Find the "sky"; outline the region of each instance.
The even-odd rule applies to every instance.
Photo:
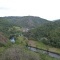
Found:
[[[0,0],[0,15],[1,17],[6,16],[38,16],[45,19],[49,20],[53,20],[60,19],[60,0]]]

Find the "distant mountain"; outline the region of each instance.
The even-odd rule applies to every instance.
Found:
[[[25,16],[21,17],[17,16],[18,17],[14,16],[10,16],[8,17],[0,17],[0,32],[2,32],[6,35],[5,36],[7,35],[9,38],[10,31],[9,33],[9,29],[13,27],[14,26],[22,28],[22,31],[27,31],[27,28],[29,31],[29,29],[38,27],[42,25],[50,22],[50,21],[47,20],[39,17],[31,16]]]
[[[60,19],[56,19],[58,20],[54,20],[53,23],[58,27],[60,27]]]
[[[60,19],[56,20],[54,22],[58,24],[60,23]]]
[[[48,23],[49,21],[45,19],[39,17],[31,16],[26,16],[20,17],[16,17],[12,16],[14,17],[10,16],[12,17],[1,17],[3,18],[5,22],[7,22],[8,26],[9,24],[19,26],[26,28],[32,28],[37,27],[45,23]],[[5,23],[5,24],[6,24],[7,23]]]

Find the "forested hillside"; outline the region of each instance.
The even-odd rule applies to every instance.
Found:
[[[33,39],[36,40],[41,41],[46,44],[49,45],[56,47],[60,47],[60,21],[59,23],[60,19],[59,21],[56,22],[56,21],[50,23],[44,24],[41,26],[37,28],[31,30],[27,33],[25,33],[26,35],[29,39]]]
[[[49,22],[48,20],[40,18],[41,17],[30,16],[26,16],[20,17],[16,16],[18,17],[14,17],[10,16],[12,17],[0,17],[0,32],[3,32],[6,36],[6,34],[9,35],[9,29],[13,27],[14,26],[19,27],[24,29],[22,30],[26,29],[24,30],[28,29],[35,28],[41,25]]]
[[[31,16],[25,16],[21,17],[3,17],[4,23],[6,21],[8,21],[4,24],[6,24],[6,23],[9,24],[13,25],[13,24],[17,26],[20,26],[26,28],[33,28],[45,23],[50,22],[47,20],[39,17]],[[1,20],[1,19],[0,18],[0,20]],[[7,22],[8,22],[9,23],[7,23]]]
[[[45,44],[48,44],[56,47],[60,47],[60,39],[59,41],[60,37],[60,20],[50,21],[49,21],[45,19],[39,18],[41,17],[29,16],[25,16],[21,17],[0,17],[0,32],[3,32],[4,34],[9,36],[11,34],[18,34],[16,32],[20,33],[18,32],[22,33],[19,31],[23,30],[20,28],[25,28],[31,29],[30,31],[24,34],[27,36],[27,37],[31,39],[32,38],[36,40],[40,40],[38,41],[42,40]],[[30,28],[35,28],[33,29]],[[47,41],[46,42],[46,40],[47,40]]]
[[[0,32],[2,32],[6,34],[8,34],[8,29],[13,26],[15,26],[8,21],[9,20],[4,19],[4,17],[0,17]]]

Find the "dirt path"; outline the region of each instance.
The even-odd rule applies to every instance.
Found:
[[[31,40],[29,40],[28,43],[29,47],[30,46],[36,47],[36,45],[35,41]]]

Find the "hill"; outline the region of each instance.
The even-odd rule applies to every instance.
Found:
[[[26,35],[29,39],[33,39],[39,41],[41,41],[46,44],[56,47],[60,47],[60,21],[59,23],[60,20],[59,20],[45,24],[41,25],[41,26],[31,30],[29,32],[25,33]]]
[[[50,47],[51,46],[49,45],[60,48],[60,22],[58,25],[58,23],[54,21],[54,22],[49,21],[45,19],[39,18],[41,17],[29,16],[25,16],[23,17],[0,17],[0,60],[57,60],[57,58],[54,58],[50,56],[47,54],[43,54],[43,53],[39,51],[39,53],[33,52],[34,48],[31,52],[28,48],[28,45],[33,45],[39,48],[43,47],[45,49],[46,47],[47,51],[48,51]],[[10,42],[9,37],[10,37],[13,36],[15,38],[16,42],[14,44]],[[23,32],[22,34],[22,30],[25,30],[26,28],[31,29],[27,31],[29,32]],[[50,50],[53,51],[55,50],[55,52],[59,52],[60,54],[60,49],[56,50],[56,49],[51,50],[53,49]],[[33,39],[36,40],[34,44],[34,41],[32,41]],[[28,38],[30,38],[30,42],[29,39]],[[8,42],[7,43],[7,44],[4,43]],[[48,44],[49,46],[47,46]],[[35,29],[32,29],[33,28]]]
[[[12,17],[3,17],[4,21],[5,21],[9,22],[6,24],[10,23],[9,24],[17,25],[15,26],[20,26],[26,28],[33,28],[45,23],[50,22],[47,20],[39,17],[31,16],[26,16],[20,17],[16,17],[12,16],[14,17],[10,16]]]

